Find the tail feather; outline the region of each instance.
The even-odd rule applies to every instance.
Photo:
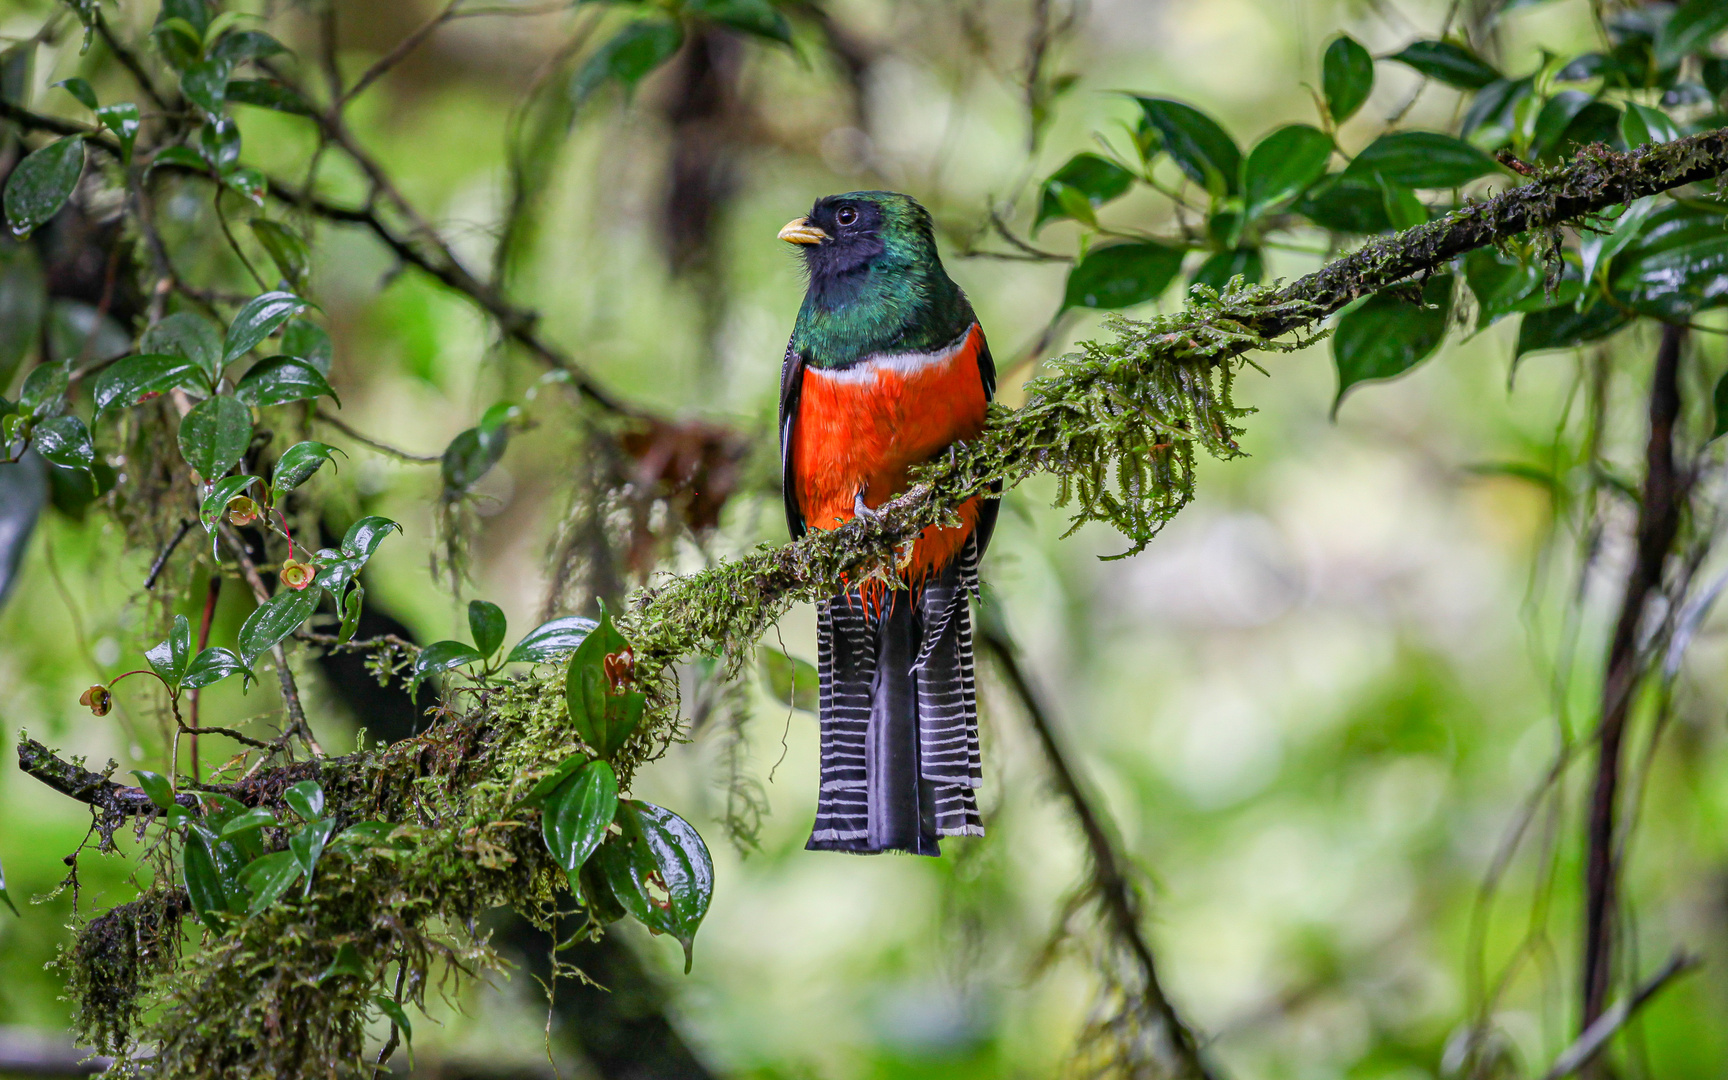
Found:
[[[974,793],[982,778],[978,744],[969,599],[976,587],[976,544],[969,542],[962,556],[924,583],[918,592],[891,591],[879,607],[868,609],[854,597],[838,596],[818,605],[818,664],[820,673],[821,783],[816,822],[807,848],[867,853],[894,850],[936,855],[940,835],[983,835]]]

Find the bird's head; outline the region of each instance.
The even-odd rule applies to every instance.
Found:
[[[881,191],[861,191],[827,196],[817,200],[808,216],[790,222],[778,232],[780,239],[802,246],[813,289],[820,291],[850,279],[881,273],[941,271],[930,215],[918,202],[904,194]]]

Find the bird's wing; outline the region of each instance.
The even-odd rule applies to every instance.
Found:
[[[975,530],[977,545],[975,560],[981,560],[993,534],[1000,508],[1000,497],[983,499],[980,504]],[[987,342],[980,325],[979,329],[980,345],[978,356],[978,364],[987,402],[993,400],[996,388],[996,368]],[[1000,492],[1000,483],[992,485],[992,491]]]
[[[789,341],[782,368],[779,411],[779,428],[782,471],[783,500],[789,531],[793,539],[801,538],[807,529],[800,509],[794,475],[792,452],[794,430],[797,419],[805,363],[803,357]]]

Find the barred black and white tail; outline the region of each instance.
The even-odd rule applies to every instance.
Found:
[[[818,664],[820,672],[821,779],[816,822],[806,848],[866,853],[894,850],[937,856],[939,836],[984,834],[975,799],[981,776],[969,600],[977,587],[978,543],[974,536],[957,559],[913,592],[889,591],[875,610],[867,610],[855,593],[834,597],[818,607]]]

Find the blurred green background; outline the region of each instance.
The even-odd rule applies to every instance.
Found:
[[[1483,877],[1568,732],[1585,732],[1631,519],[1613,515],[1598,565],[1581,586],[1573,524],[1540,486],[1480,466],[1574,460],[1580,357],[1544,353],[1508,381],[1512,325],[1455,334],[1440,354],[1397,383],[1360,389],[1329,419],[1335,380],[1325,346],[1261,360],[1239,383],[1247,458],[1201,464],[1198,499],[1140,556],[1106,563],[1124,541],[1099,527],[1071,536],[1044,480],[1013,491],[984,571],[1090,782],[1153,884],[1149,931],[1168,989],[1233,1076],[1412,1080],[1443,1075],[1448,1044],[1519,953],[1494,1019],[1518,1075],[1537,1075],[1575,1033],[1581,771],[1566,774],[1566,811],[1539,814],[1479,926]],[[629,401],[746,430],[757,447],[709,555],[784,541],[770,439],[779,360],[802,293],[801,267],[774,231],[829,192],[879,186],[913,193],[938,215],[949,271],[970,293],[1004,369],[1037,339],[1060,302],[1063,266],[967,257],[995,204],[1026,226],[1029,183],[1134,117],[1121,89],[1195,101],[1246,143],[1287,121],[1313,122],[1320,50],[1341,29],[1381,54],[1438,29],[1449,5],[1437,1],[1094,0],[1055,49],[1056,66],[1079,75],[1030,157],[1022,85],[1034,3],[859,0],[825,5],[864,60],[857,94],[821,48],[740,47],[727,57],[737,98],[721,126],[730,172],[705,253],[675,273],[664,240],[677,66],[581,115],[514,281],[518,298],[546,314],[542,332]],[[718,887],[687,978],[674,943],[622,929],[661,977],[678,1028],[714,1072],[748,1077],[1037,1077],[1059,1070],[1094,1000],[1096,935],[1086,924],[1041,963],[1083,866],[1081,846],[1016,706],[985,678],[986,840],[950,842],[942,860],[804,853],[815,794],[816,723],[759,694],[745,749],[769,805],[758,851],[742,856],[723,841],[725,731],[717,723],[642,776],[638,790],[702,826],[716,855]],[[522,401],[535,423],[484,484],[469,586],[459,601],[429,571],[438,471],[355,448],[330,484],[352,505],[405,523],[373,564],[376,598],[426,639],[462,635],[466,597],[492,598],[525,630],[548,603],[547,550],[565,507],[584,433],[529,361],[491,348],[488,326],[464,299],[397,267],[368,235],[321,226],[312,287],[334,336],[343,420],[381,441],[433,455],[496,400]],[[1675,1080],[1728,1075],[1728,789],[1721,626],[1707,623],[1691,648],[1667,741],[1649,768],[1627,872],[1639,971],[1684,944],[1707,963],[1647,1006],[1626,1041],[1632,1069]],[[161,764],[154,700],[133,680],[106,721],[77,706],[82,687],[137,664],[154,611],[138,586],[154,552],[128,549],[113,524],[45,516],[0,622],[0,743],[19,731],[123,770]],[[354,108],[355,128],[465,256],[486,264],[503,200],[504,131],[514,103],[577,14],[470,19],[443,28]],[[23,919],[0,913],[0,1024],[57,1032],[67,1021],[53,958],[72,916],[69,890],[48,900],[89,822],[86,810],[7,768],[0,771],[0,860]],[[415,1034],[418,1058],[543,1063],[545,1008],[521,973],[464,990]],[[1587,0],[1551,0],[1507,15],[1499,43],[1510,67],[1595,40]],[[1640,400],[1655,336],[1630,332],[1611,344],[1609,456],[1632,466],[1641,451]],[[432,14],[430,3],[341,3],[345,67],[358,71]],[[243,108],[247,161],[285,173],[305,159],[311,129],[299,119]],[[118,856],[80,862],[80,909],[127,900],[145,868],[125,838]],[[1374,97],[1341,137],[1360,146],[1410,97],[1418,79],[1383,69]],[[32,94],[51,109],[49,83],[80,71],[77,32],[63,32],[38,58]],[[206,699],[206,722],[239,723],[273,708],[269,695],[225,684]],[[354,726],[307,675],[326,747],[351,747]],[[1429,88],[1405,122],[1445,129],[1458,110],[1455,92]],[[0,35],[33,35],[49,5],[2,0]],[[787,652],[814,659],[814,615],[805,607],[779,627]],[[1268,276],[1293,277],[1319,264],[1313,252],[1274,257]],[[1064,325],[1054,350],[1100,330],[1090,314]],[[1152,227],[1161,210],[1128,202],[1112,219]],[[1074,226],[1057,223],[1037,242],[1064,251]],[[146,26],[151,10],[123,3],[115,20]],[[230,594],[216,638],[245,615]],[[1702,339],[1704,366],[1721,366],[1721,340]],[[1013,405],[1025,367],[1002,390]]]

